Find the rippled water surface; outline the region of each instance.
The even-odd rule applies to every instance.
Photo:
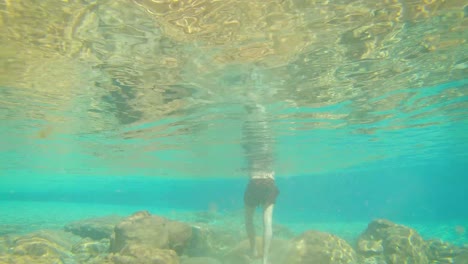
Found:
[[[179,177],[245,177],[246,160],[241,146],[243,126],[248,118],[245,105],[252,101],[265,107],[268,138],[275,144],[275,169],[279,176],[325,173],[346,169],[363,169],[378,161],[404,160],[388,166],[401,166],[434,162],[449,151],[451,159],[466,160],[468,103],[467,74],[467,7],[465,1],[453,0],[347,1],[317,0],[224,1],[160,0],[133,0],[18,1],[2,0],[0,4],[0,114],[1,174],[84,175],[129,175]]]

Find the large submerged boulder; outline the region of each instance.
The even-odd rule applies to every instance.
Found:
[[[166,250],[172,250],[178,254],[181,255],[186,247],[189,243],[192,236],[192,229],[190,225],[176,221],[172,221],[166,218],[153,215],[146,211],[140,211],[126,218],[115,226],[113,235],[111,236],[110,251],[114,253],[126,254],[127,251],[137,251],[136,248],[141,247],[144,253],[147,248]]]
[[[450,264],[455,263],[455,264],[462,263],[468,264],[468,248],[459,247],[447,242],[439,240],[427,240],[426,243],[426,250],[428,258],[430,263],[446,264]]]
[[[334,235],[328,233],[316,231],[307,231],[292,240],[292,246],[287,258],[284,263],[291,264],[304,264],[309,263],[332,264],[356,264],[358,259],[357,255],[353,248],[344,240]]]
[[[142,264],[179,264],[179,260],[178,253],[182,254],[191,237],[191,227],[186,224],[170,220],[166,218],[153,215],[146,211],[141,211],[135,213],[128,217],[123,219],[115,225],[110,240],[109,253],[106,257],[98,256],[92,263],[127,264],[137,263]],[[98,244],[90,248],[91,250],[95,249],[99,250]],[[81,250],[88,250],[82,247]]]
[[[422,238],[415,230],[405,226],[396,224],[387,220],[380,219],[370,222],[366,230],[361,235],[358,240],[357,247],[358,252],[366,259],[365,262],[370,263],[369,259],[373,259],[373,262],[381,263],[394,264],[408,263],[417,264],[428,264],[429,260],[426,253],[426,243]]]
[[[94,240],[88,238],[84,238],[79,242],[73,245],[71,252],[75,255],[75,259],[79,261],[80,263],[84,263],[89,260],[93,258],[101,257],[105,257],[109,252],[110,239]]]
[[[44,263],[62,263],[74,261],[74,256],[71,251],[72,245],[81,239],[80,238],[66,232],[49,230],[45,231],[40,231],[21,236],[12,237],[8,237],[8,239],[4,239],[8,247],[6,254],[1,254],[0,263],[4,262],[5,263],[36,263],[40,264]]]

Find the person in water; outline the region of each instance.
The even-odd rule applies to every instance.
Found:
[[[249,181],[244,194],[245,216],[245,226],[247,235],[249,240],[251,253],[253,257],[258,257],[254,224],[254,214],[257,207],[259,206],[263,207],[263,264],[268,264],[269,251],[272,238],[272,222],[274,206],[279,192],[274,179],[273,158],[273,150],[274,140],[269,129],[267,115],[263,106],[258,104],[251,104],[246,106],[247,114],[247,119],[244,123],[243,130],[243,145],[247,159],[247,167],[249,174]]]

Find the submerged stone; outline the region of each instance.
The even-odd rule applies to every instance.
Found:
[[[58,231],[46,230],[48,231],[41,231],[18,237],[12,241],[9,251],[9,256],[11,263],[73,263],[74,257],[70,250],[72,245],[78,238],[69,233]]]
[[[138,246],[142,245],[153,248],[160,249],[169,249],[173,250],[179,254],[182,254],[189,242],[192,235],[192,228],[187,224],[167,219],[167,218],[151,215],[146,211],[138,212],[125,219],[115,226],[114,232],[111,238],[110,251],[114,253],[121,253],[130,246]]]
[[[344,240],[334,235],[317,231],[307,231],[293,239],[293,245],[289,253],[285,264],[303,264],[310,263],[333,264],[353,264],[357,263],[357,255],[353,248]]]
[[[110,241],[109,239],[105,239],[98,241],[93,240],[88,238],[87,238],[72,246],[72,253],[75,254],[76,259],[82,261],[80,262],[86,261],[99,256],[104,256],[108,253],[109,249]]]
[[[415,230],[405,226],[396,224],[390,221],[381,219],[370,222],[368,227],[359,238],[357,248],[358,252],[366,258],[385,259],[387,264],[413,263],[414,264],[428,264],[429,260],[426,254],[426,246],[425,242],[419,234]]]
[[[445,264],[454,263],[455,257],[463,253],[461,248],[449,243],[438,240],[430,240],[426,242],[426,250],[428,258],[431,263],[436,263]]]

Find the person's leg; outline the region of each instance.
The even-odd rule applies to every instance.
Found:
[[[263,238],[263,264],[268,264],[268,259],[270,246],[272,238],[272,218],[273,214],[274,204],[269,204],[264,207],[263,218],[264,237]]]
[[[253,257],[257,257],[256,241],[254,223],[254,219],[255,207],[245,205],[245,226],[249,241],[250,245],[250,251]]]

